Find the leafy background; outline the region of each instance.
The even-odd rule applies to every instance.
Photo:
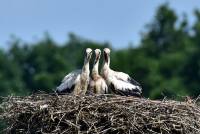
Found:
[[[82,67],[83,61],[83,56],[85,48],[90,47],[94,49],[108,47],[112,49],[111,58],[111,66],[114,70],[126,72],[135,79],[140,82],[143,88],[143,95],[148,98],[155,99],[162,99],[165,95],[169,98],[177,99],[183,96],[188,96],[197,97],[200,92],[200,14],[199,10],[194,10],[195,22],[192,26],[188,24],[188,19],[186,15],[181,20],[174,10],[170,8],[167,4],[163,4],[158,8],[152,21],[146,25],[145,30],[141,35],[142,39],[138,46],[133,47],[133,46],[123,49],[113,49],[111,44],[108,42],[101,43],[80,37],[73,33],[69,33],[69,39],[65,44],[60,44],[54,41],[50,34],[46,33],[43,39],[34,43],[26,43],[17,38],[10,40],[11,44],[8,50],[0,49],[0,96],[15,95],[27,95],[40,90],[48,92],[52,92],[66,74],[75,69]]]

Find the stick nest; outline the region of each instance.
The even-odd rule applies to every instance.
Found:
[[[5,131],[8,133],[61,133],[87,133],[91,134],[96,133],[100,134],[109,133],[114,134],[118,133],[122,134],[129,133],[144,134],[149,133],[170,134],[174,133],[179,134],[200,134],[200,107],[191,101],[185,102],[181,102],[165,100],[161,101],[156,101],[140,98],[105,95],[95,96],[83,96],[59,95],[38,94],[25,97],[6,97],[0,107],[1,116],[0,117],[7,121],[9,127]]]

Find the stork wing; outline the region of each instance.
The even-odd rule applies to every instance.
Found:
[[[61,92],[69,92],[70,93],[72,89],[75,85],[76,83],[80,78],[81,70],[76,70],[70,73],[64,77],[61,84],[56,88],[56,92],[60,93]]]
[[[113,76],[110,86],[111,90],[117,94],[124,95],[139,96],[141,96],[142,90],[142,89],[139,83],[132,78],[127,74],[120,72],[113,72]]]
[[[141,84],[132,78],[127,74],[122,72],[113,72],[113,73],[116,78],[125,82],[127,82],[137,86],[140,86],[141,88]]]

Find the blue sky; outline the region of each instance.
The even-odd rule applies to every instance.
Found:
[[[127,47],[130,43],[137,44],[140,40],[140,34],[144,29],[145,24],[151,22],[155,13],[155,11],[159,5],[166,2],[166,0],[105,0],[36,0],[0,0],[0,47],[6,48],[11,35],[18,37],[27,42],[34,42],[41,39],[44,35],[47,30],[56,42],[61,43],[66,42],[68,33],[72,32],[80,36],[85,38],[90,39],[101,42],[108,41],[116,48],[122,48]],[[188,15],[191,24],[194,22],[193,10],[196,8],[200,8],[199,0],[167,0],[172,8],[180,15],[184,12]]]

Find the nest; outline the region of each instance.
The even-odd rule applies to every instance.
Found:
[[[1,106],[1,117],[8,122],[8,128],[4,130],[8,133],[58,133],[62,134],[67,133],[87,133],[91,134],[96,133],[100,134],[109,133],[114,134],[118,133],[123,134],[129,133],[144,134],[148,133],[170,134],[174,133],[179,134],[186,134],[190,133],[195,134],[200,133],[200,108],[196,104],[191,101],[185,102],[171,101],[167,100],[159,101],[155,101],[141,98],[117,96],[108,95],[92,96],[82,96],[60,95],[60,96],[44,94],[35,95],[24,97],[13,97],[5,98]]]

